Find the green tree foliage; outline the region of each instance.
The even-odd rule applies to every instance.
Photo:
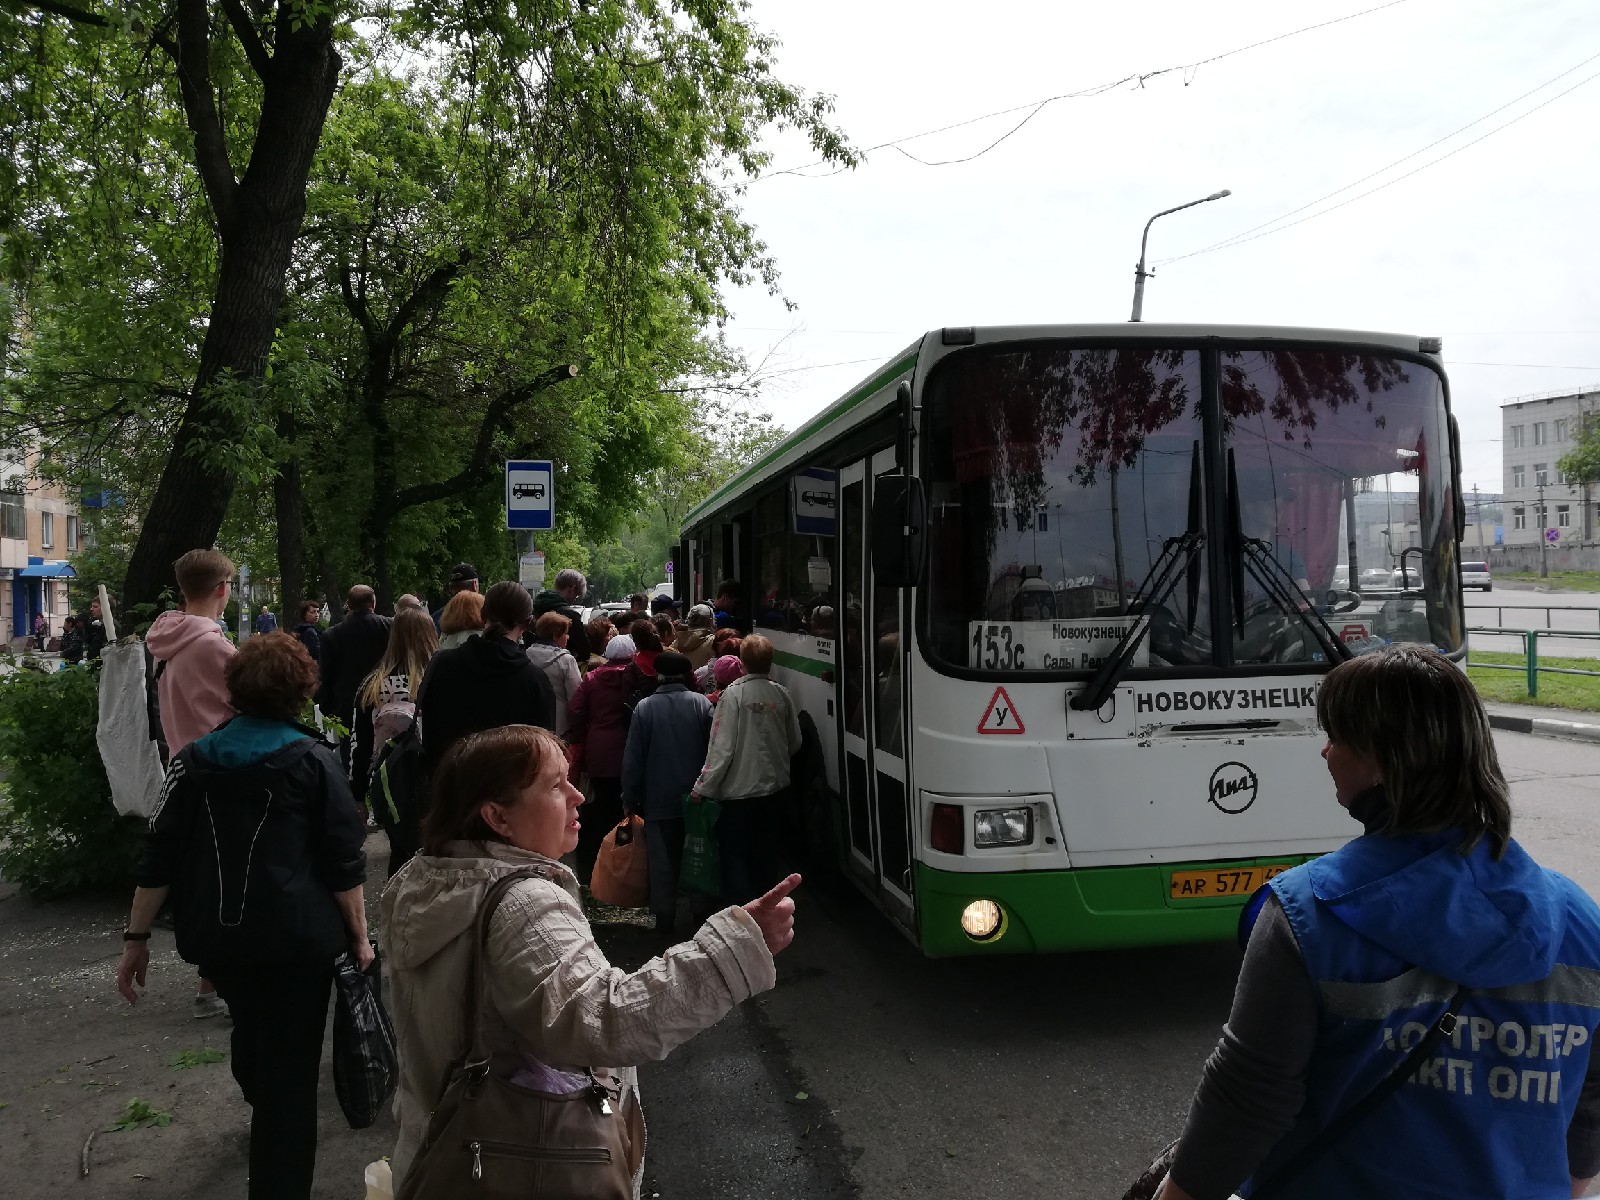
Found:
[[[43,895],[98,888],[130,886],[142,841],[140,820],[117,815],[95,740],[98,669],[72,668],[47,675],[24,669],[0,676],[0,770],[5,775],[0,803],[0,874],[34,893]]]
[[[671,453],[699,382],[717,380],[733,360],[714,335],[722,283],[775,282],[775,266],[737,206],[738,188],[767,162],[759,140],[772,127],[796,127],[826,159],[848,163],[855,157],[825,120],[828,105],[773,78],[771,41],[747,24],[740,0],[561,0],[391,6],[315,0],[171,0],[119,7],[17,2],[0,11],[0,45],[27,47],[0,67],[0,100],[23,118],[6,126],[0,222],[7,278],[17,287],[5,424],[45,444],[51,471],[77,485],[114,487],[143,520],[126,579],[130,600],[153,599],[179,551],[213,540],[227,515],[275,518],[282,586],[294,593],[306,563],[320,577],[376,574],[382,584],[435,580],[492,505],[498,463],[517,453],[561,459],[561,504],[593,533]]]
[[[703,403],[694,409],[688,429],[671,445],[671,459],[649,476],[640,503],[632,508],[633,516],[619,536],[592,545],[591,588],[605,599],[619,599],[630,593],[653,586],[664,578],[665,565],[679,541],[685,515],[786,437],[786,431],[772,420],[771,415],[747,404],[725,400],[720,403]],[[680,580],[678,594],[684,596],[689,582]]]
[[[1558,461],[1558,468],[1568,480],[1579,483],[1590,484],[1600,483],[1600,421],[1588,416],[1583,421],[1573,448]]]

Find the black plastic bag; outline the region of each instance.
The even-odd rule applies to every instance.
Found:
[[[381,964],[376,955],[365,973],[359,969],[353,956],[347,951],[336,960],[336,999],[334,1013],[332,1063],[336,1095],[342,1110],[353,1130],[370,1127],[394,1092],[399,1078],[395,1034],[381,998]]]

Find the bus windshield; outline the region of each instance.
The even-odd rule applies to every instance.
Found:
[[[1133,670],[1327,663],[1309,608],[1356,654],[1396,641],[1417,641],[1455,652],[1461,643],[1448,425],[1441,377],[1423,364],[1387,354],[1339,348],[1165,347],[1147,342],[1112,348],[1030,342],[982,346],[950,355],[931,371],[924,390],[923,469],[930,504],[931,562],[925,609],[930,660],[966,671],[1078,673],[1095,671],[1128,632],[1145,623]],[[1182,579],[1154,605],[1135,602],[1169,540],[1203,538]],[[1212,423],[1221,429],[1221,456],[1207,450]],[[1205,353],[1217,355],[1213,371],[1201,370]]]

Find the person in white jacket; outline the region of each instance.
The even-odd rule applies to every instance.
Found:
[[[790,762],[803,744],[797,708],[788,690],[768,677],[775,651],[772,642],[761,635],[745,637],[738,652],[747,674],[725,687],[717,704],[706,762],[691,794],[691,802],[713,798],[722,804],[716,827],[722,866],[724,896],[730,903],[742,903],[761,895],[777,878],[778,798],[790,784]]]
[[[555,733],[564,738],[567,732],[569,704],[581,681],[581,676],[576,659],[567,649],[571,623],[562,613],[551,611],[539,617],[533,627],[533,639],[526,652],[530,660],[544,672],[552,687],[555,701]]]

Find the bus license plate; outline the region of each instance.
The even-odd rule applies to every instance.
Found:
[[[1174,900],[1187,900],[1250,895],[1261,885],[1289,868],[1289,864],[1273,864],[1248,868],[1235,868],[1194,871],[1177,871],[1172,874],[1169,887],[1169,897]]]

